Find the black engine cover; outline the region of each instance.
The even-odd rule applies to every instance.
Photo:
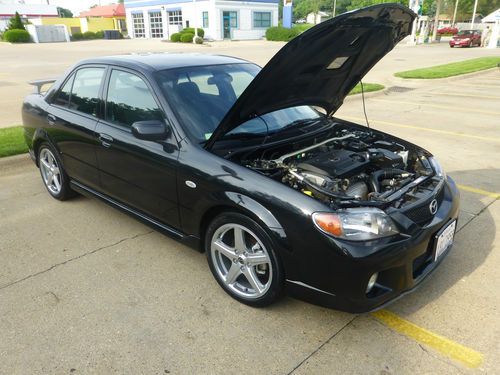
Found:
[[[298,164],[297,167],[302,170],[321,175],[342,178],[346,178],[358,173],[362,172],[369,162],[362,154],[351,151],[340,149],[342,150],[335,150],[323,153]]]

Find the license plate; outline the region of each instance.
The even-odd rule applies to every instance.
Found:
[[[456,220],[455,220],[449,224],[437,235],[436,240],[436,247],[435,251],[434,260],[435,261],[452,245],[454,237],[456,225]]]

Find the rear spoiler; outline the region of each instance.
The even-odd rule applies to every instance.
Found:
[[[34,93],[39,94],[41,94],[41,90],[43,86],[48,84],[52,84],[58,79],[45,79],[41,80],[37,80],[28,82],[30,85],[35,86],[35,88]]]

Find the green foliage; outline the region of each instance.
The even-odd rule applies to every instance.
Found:
[[[395,76],[403,78],[416,79],[427,79],[444,78],[469,73],[483,70],[497,67],[500,62],[500,57],[495,57],[485,57],[461,61],[447,64],[401,72],[395,73]]]
[[[15,127],[11,127],[0,129],[0,157],[2,157],[25,153],[29,150],[25,142],[24,137],[24,132],[23,127],[17,126]]]
[[[96,32],[88,31],[84,33],[73,33],[71,37],[73,41],[85,40],[102,39],[104,38],[104,31],[98,31]]]
[[[347,10],[352,10],[378,4],[387,3],[387,0],[352,0],[348,6],[347,5]],[[392,0],[389,2],[394,3],[399,3],[408,6],[408,1],[406,0]]]
[[[3,35],[3,39],[8,42],[13,43],[26,43],[30,41],[30,37],[29,33],[25,30],[17,29],[10,29],[12,30],[7,30]]]
[[[71,40],[76,41],[82,40],[84,39],[83,34],[79,32],[76,32],[71,35]]]
[[[195,34],[195,29],[193,28],[184,28],[184,29],[179,32],[183,34],[187,33],[190,33]],[[203,38],[204,36],[204,30],[200,28],[198,28],[198,36],[199,36]]]
[[[193,42],[194,34],[190,33],[181,33],[181,36],[180,41],[183,43],[191,43]]]
[[[175,33],[171,35],[170,40],[173,42],[180,42],[181,36],[183,34],[179,33]]]
[[[382,89],[386,88],[383,85],[374,83],[363,83],[363,91],[364,93],[382,90]],[[361,84],[358,83],[351,91],[348,95],[352,95],[359,94],[362,92],[361,88]]]
[[[194,42],[197,44],[203,44],[203,38],[199,36],[194,38]]]
[[[87,31],[83,33],[83,39],[96,39],[97,37],[95,32],[89,31]]]
[[[289,41],[297,36],[301,33],[299,29],[295,27],[291,28],[292,29],[285,28],[281,26],[276,26],[278,27],[271,27],[266,30],[266,39],[269,41]]]
[[[15,30],[19,29],[21,30],[25,30],[25,27],[18,12],[16,11],[15,15],[10,19],[9,24],[7,28],[7,30]]]
[[[59,15],[59,17],[64,18],[71,18],[73,17],[73,13],[68,9],[61,7],[57,7],[57,11]]]

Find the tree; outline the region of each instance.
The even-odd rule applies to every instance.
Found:
[[[9,24],[7,28],[8,30],[12,30],[17,29],[25,30],[25,27],[18,12],[16,11],[15,15],[10,19]]]
[[[71,18],[73,17],[73,13],[68,9],[60,7],[57,7],[57,11],[59,15],[59,17],[64,18]]]
[[[387,1],[385,0],[352,0],[348,6],[347,7],[348,10],[352,10],[378,4],[387,3]],[[408,1],[406,0],[393,0],[395,1],[391,1],[391,3],[399,3],[408,6]]]

